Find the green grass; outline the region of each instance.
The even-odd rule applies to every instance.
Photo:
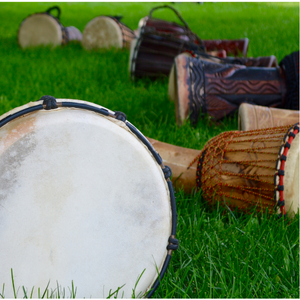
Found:
[[[152,81],[146,79],[132,82],[129,77],[128,68],[129,50],[114,50],[85,51],[80,45],[70,44],[60,48],[43,47],[23,50],[17,46],[17,31],[22,20],[30,13],[44,11],[50,6],[58,4],[62,9],[61,21],[66,26],[74,25],[82,31],[84,27],[91,19],[100,14],[124,15],[123,22],[133,29],[137,28],[138,20],[147,15],[150,9],[160,3],[0,3],[0,114],[25,103],[39,99],[42,95],[52,95],[58,98],[69,98],[85,100],[100,104],[112,110],[123,111],[129,120],[147,136],[166,142],[190,148],[201,149],[210,138],[224,131],[237,129],[237,117],[225,120],[216,124],[207,119],[201,120],[194,129],[188,122],[178,129],[175,123],[174,104],[168,100],[167,89],[167,79]],[[176,196],[178,216],[178,237],[181,247],[174,253],[168,270],[154,297],[161,298],[299,298],[299,213],[294,219],[286,220],[256,214],[246,215],[223,208],[209,208],[199,193],[190,195],[177,191]],[[299,3],[205,3],[201,5],[194,3],[178,3],[173,6],[178,10],[194,32],[204,39],[226,38],[231,39],[248,37],[250,41],[248,56],[258,56],[275,55],[279,61],[286,55],[299,49]],[[171,12],[163,11],[156,11],[155,16],[177,21]]]

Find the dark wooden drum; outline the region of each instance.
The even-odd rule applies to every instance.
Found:
[[[148,16],[140,20],[139,27],[137,34],[137,38],[132,41],[130,55],[130,65],[129,67],[132,78],[147,76],[151,77],[168,76],[175,58],[179,54],[186,51],[206,51],[203,43],[199,37],[191,31],[188,25],[174,8],[166,5],[153,8],[150,12]],[[173,22],[169,22],[164,20],[152,18],[153,11],[162,8],[168,8],[173,10],[183,24],[183,26]]]
[[[210,51],[225,50],[228,56],[241,56],[246,57],[247,55],[249,41],[248,37],[243,39],[231,40],[203,40],[203,42],[207,51]]]
[[[51,45],[55,46],[62,45],[66,44],[71,41],[81,41],[82,37],[81,32],[77,28],[73,26],[65,27],[61,24],[60,20],[61,9],[57,6],[49,8],[46,12],[36,13],[29,16],[23,20],[19,28],[18,35],[18,41],[19,45],[23,48],[34,46],[47,45]],[[54,10],[58,11],[56,17],[50,13]]]

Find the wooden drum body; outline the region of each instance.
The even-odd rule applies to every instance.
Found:
[[[105,16],[98,16],[90,21],[86,26],[83,32],[82,44],[84,48],[89,49],[108,48],[112,47],[119,48],[130,48],[130,44],[132,40],[135,36],[134,32],[125,25],[113,17]]]
[[[40,13],[36,13],[29,16],[22,22],[19,28],[18,35],[18,41],[19,45],[23,48],[34,46],[47,45],[57,46],[66,44],[71,41],[81,41],[82,37],[81,32],[77,28],[73,26],[65,27],[60,23],[59,19],[60,15],[60,11],[59,7],[55,6],[50,8],[46,12]],[[53,16],[51,13],[52,10],[57,10],[58,14],[57,17]]]
[[[234,114],[242,103],[249,103],[263,106],[284,108],[299,109],[299,81],[295,70],[298,66],[291,61],[290,68],[293,72],[287,72],[284,63],[295,56],[295,53],[288,55],[283,59],[278,67],[248,67],[242,64],[231,64],[227,62],[228,58],[205,58],[205,54],[193,57],[184,53],[177,56],[174,63],[174,70],[170,72],[169,83],[169,95],[170,99],[175,101],[176,120],[178,125],[181,125],[184,120],[189,119],[193,125],[197,124],[199,118],[206,113],[215,120],[219,120],[223,118]],[[291,75],[289,78],[287,74]]]
[[[218,202],[231,208],[237,208],[244,211],[248,211],[254,207],[259,211],[274,210],[278,204],[283,214],[288,213],[297,213],[299,205],[299,123],[293,127],[287,126],[251,131],[239,132],[240,131],[225,132],[215,137],[208,142],[202,150],[199,156],[197,171],[197,186],[202,190],[204,198],[209,202],[213,203]]]
[[[207,51],[225,50],[227,54],[227,55],[240,56],[246,57],[247,55],[249,41],[248,37],[243,39],[233,40],[202,40],[205,45]]]
[[[85,101],[61,99],[57,103],[53,97],[46,96],[44,101],[32,102],[9,112],[0,118],[0,170],[1,178],[0,241],[1,245],[0,260],[0,283],[5,285],[5,297],[14,298],[11,276],[12,268],[16,290],[23,286],[29,295],[34,286],[33,297],[37,297],[38,287],[44,292],[49,281],[49,289],[57,296],[57,286],[64,288],[71,287],[72,281],[77,290],[76,296],[97,298],[106,297],[120,287],[118,297],[130,297],[139,276],[142,275],[134,294],[141,296],[150,291],[150,296],[159,284],[157,267],[162,278],[170,260],[172,251],[178,247],[178,242],[175,238],[176,226],[176,215],[175,200],[171,183],[168,178],[169,169],[163,165],[160,157],[143,135],[127,120],[125,115]],[[22,297],[22,287],[17,297]]]
[[[238,115],[238,122],[239,130],[245,131],[250,130],[260,129],[274,127],[283,126],[299,122],[299,116],[300,118],[299,110],[294,110],[274,108],[266,107],[257,105],[253,105],[246,103],[242,103],[239,108]]]
[[[202,150],[189,149],[161,142],[148,138],[154,148],[160,152],[164,163],[169,165],[172,169],[172,177],[173,185],[178,189],[182,189],[188,193],[201,189],[207,202],[214,204],[218,202],[223,205],[246,212],[251,212],[255,207],[257,211],[274,211],[278,205],[282,213],[292,215],[299,210],[299,125],[289,126],[241,132],[237,131],[225,132],[209,140]]]
[[[129,69],[132,79],[136,77],[142,77],[146,76],[154,78],[162,76],[168,76],[174,62],[174,58],[179,54],[186,51],[205,51],[201,40],[191,31],[186,23],[174,8],[167,6],[155,7],[150,11],[149,16],[142,18],[139,23],[139,27],[137,35],[137,39],[133,40],[131,45],[130,56]],[[154,10],[161,8],[168,8],[172,9],[184,25],[182,26],[174,22],[169,22],[164,20],[152,18],[152,13]]]

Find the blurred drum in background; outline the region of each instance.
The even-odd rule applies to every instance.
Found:
[[[83,33],[82,44],[85,49],[94,49],[115,47],[116,48],[130,48],[130,43],[135,37],[134,32],[124,24],[116,17],[106,16],[98,16],[90,21],[85,27]]]
[[[213,204],[217,202],[228,207],[246,212],[252,211],[255,207],[256,211],[272,211],[280,208],[280,213],[294,215],[299,209],[299,123],[295,125],[249,131],[231,131],[222,133],[208,141],[202,150],[189,149],[164,143],[148,138],[155,149],[160,152],[164,162],[172,168],[173,174],[172,180],[175,187],[184,189],[187,193],[197,189],[202,191],[202,195],[208,202]]]
[[[233,40],[203,40],[206,50],[207,51],[225,50],[228,56],[241,56],[246,57],[247,55],[249,41],[248,37],[243,39]]]
[[[60,23],[60,18],[61,10],[57,5],[53,7],[49,8],[46,12],[36,13],[29,16],[23,20],[19,28],[18,35],[18,41],[19,45],[23,48],[34,46],[47,45],[51,45],[55,46],[64,45],[72,41],[81,41],[82,37],[81,32],[77,28],[73,26],[65,27]],[[57,15],[56,17],[50,13],[56,9]]]
[[[242,103],[239,108],[238,115],[238,122],[239,130],[245,131],[248,130],[262,129],[265,128],[283,126],[299,122],[299,110],[294,110],[274,108],[255,105],[253,105],[246,103]]]
[[[139,24],[139,28],[137,32],[137,39],[133,40],[131,44],[129,64],[129,70],[132,78],[148,76],[153,78],[161,76],[168,76],[175,58],[179,54],[186,51],[205,51],[205,46],[199,37],[191,31],[188,25],[174,8],[167,5],[154,7],[150,12],[148,16],[140,20]],[[156,9],[167,8],[173,11],[183,24],[182,26],[174,22],[170,22],[152,17],[152,14]]]
[[[0,237],[1,248],[0,257],[0,272],[1,284],[5,285],[5,297],[14,298],[13,291],[21,287],[35,298],[48,287],[50,296],[59,297],[58,288],[76,287],[76,296],[82,298],[123,297],[152,295],[159,284],[170,262],[172,251],[177,249],[179,241],[175,239],[176,229],[176,206],[172,184],[169,178],[171,172],[151,145],[138,129],[128,122],[125,115],[85,101],[64,99],[57,100],[50,96],[43,96],[40,101],[32,102],[9,111],[0,118],[0,174],[1,178]],[[12,284],[11,270],[14,276],[14,288]]]
[[[184,120],[189,119],[193,125],[197,124],[198,118],[206,113],[215,120],[219,120],[225,117],[234,114],[238,109],[240,104],[244,102],[259,105],[299,110],[299,52],[293,52],[282,60],[279,67],[270,68],[256,67],[247,67],[243,65],[224,63],[219,62],[223,59],[216,58],[212,59],[192,57],[185,54],[180,54],[175,58],[174,69],[169,78],[169,93],[170,99],[175,101],[176,120],[179,126]]]

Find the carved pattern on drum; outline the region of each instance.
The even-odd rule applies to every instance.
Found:
[[[194,93],[190,98],[194,98],[203,103],[204,111],[208,111],[211,116],[217,120],[222,118],[226,115],[230,115],[237,110],[239,105],[244,102],[252,102],[267,106],[274,105],[280,105],[285,91],[285,85],[280,77],[278,69],[271,68],[264,72],[259,68],[248,68],[242,65],[230,65],[217,63],[195,58],[189,58],[190,62],[189,67],[194,69],[189,71],[190,75],[195,74],[191,82],[195,81],[194,77],[199,76],[199,80],[204,80],[204,94],[201,98],[195,88],[190,91]],[[199,111],[194,111],[200,108],[194,104],[191,108],[192,124],[195,124],[199,115]],[[199,68],[201,62],[202,69]]]
[[[274,127],[274,125],[271,112],[269,108],[267,107],[262,107],[263,109],[258,112],[256,111],[255,110],[256,114],[256,120],[257,128],[263,128]],[[279,124],[276,126],[281,126],[281,124]]]
[[[187,57],[187,61],[189,64],[189,73],[190,79],[189,92],[189,102],[190,118],[192,123],[195,124],[197,121],[199,117],[200,112],[205,113],[206,111],[204,96],[205,92],[204,87],[204,75],[203,70],[202,63],[199,59],[199,61],[192,61],[188,58]]]
[[[277,85],[271,83],[267,81],[262,81],[258,80],[256,81],[252,80],[246,81],[238,81],[234,80],[218,79],[211,78],[210,79],[208,75],[206,89],[207,93],[214,94],[230,94],[228,95],[235,94],[274,94],[280,92]]]
[[[197,171],[197,178],[198,188],[201,188],[204,196],[207,201],[211,203],[218,201],[234,209],[236,207],[247,212],[250,208],[257,204],[257,211],[273,210],[276,204],[274,197],[274,181],[275,167],[279,149],[283,138],[289,126],[253,131],[239,132],[235,131],[231,132],[225,132],[211,139],[205,146],[199,155]]]

